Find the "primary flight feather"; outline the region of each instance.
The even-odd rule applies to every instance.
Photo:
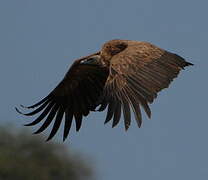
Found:
[[[127,130],[131,123],[131,109],[133,110],[136,121],[140,128],[142,122],[141,107],[144,109],[149,118],[151,117],[151,111],[148,104],[153,102],[153,100],[157,97],[157,93],[163,89],[168,87],[172,80],[177,77],[181,69],[185,67],[193,64],[186,61],[180,56],[164,50],[150,43],[137,41],[125,40],[112,40],[105,43],[99,52],[90,55],[77,60],[73,63],[63,79],[53,91],[39,102],[31,106],[25,107],[23,108],[35,108],[32,112],[26,113],[22,113],[16,108],[18,112],[27,116],[31,116],[36,114],[41,113],[34,121],[25,126],[31,126],[43,122],[40,128],[34,133],[36,134],[44,131],[54,120],[54,124],[50,134],[47,140],[50,140],[56,133],[59,128],[63,118],[65,117],[63,140],[65,140],[69,133],[73,118],[75,121],[76,127],[76,131],[79,131],[82,123],[83,116],[87,116],[91,111],[95,111],[98,106],[98,111],[104,111],[107,107],[106,123],[112,120],[112,127],[116,126],[120,120],[123,111],[125,129]]]

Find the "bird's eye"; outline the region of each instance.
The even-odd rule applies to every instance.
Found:
[[[127,46],[127,44],[123,43],[119,44],[117,44],[116,47],[117,48],[121,50],[121,51],[125,49]]]

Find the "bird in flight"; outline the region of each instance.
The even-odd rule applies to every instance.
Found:
[[[52,92],[40,101],[33,105],[26,107],[21,105],[21,107],[30,109],[34,108],[34,110],[28,113],[23,113],[16,107],[16,111],[27,116],[32,116],[38,113],[41,113],[37,118],[25,126],[32,126],[37,124],[43,122],[39,129],[34,134],[42,133],[54,120],[53,127],[47,140],[53,138],[59,128],[62,121],[64,118],[64,125],[63,140],[67,139],[72,123],[73,118],[76,125],[76,131],[79,131],[82,123],[83,117],[88,116],[91,111],[102,111],[107,109],[107,113],[105,123],[112,121],[112,127],[114,127],[119,123],[122,113],[124,118],[124,124],[126,131],[131,123],[131,110],[133,111],[138,127],[140,127],[142,123],[141,106],[149,118],[151,117],[151,111],[149,105],[157,97],[157,93],[163,89],[168,87],[172,80],[177,77],[181,69],[185,67],[193,64],[186,61],[178,55],[167,51],[147,42],[127,40],[112,40],[105,43],[102,47],[100,51],[85,57],[75,60],[63,79]]]

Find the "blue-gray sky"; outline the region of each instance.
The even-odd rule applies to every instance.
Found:
[[[19,127],[24,123],[31,120],[18,115],[14,110],[14,106],[21,104],[29,105],[40,99],[53,89],[62,78],[74,59],[97,51],[104,42],[114,38],[149,41],[165,49],[179,54],[196,65],[181,72],[179,77],[171,84],[170,88],[162,91],[156,100],[151,106],[153,115],[150,121],[145,115],[142,128],[138,129],[134,122],[126,133],[121,122],[118,127],[112,129],[110,124],[103,126],[105,113],[92,113],[89,117],[85,118],[80,133],[75,133],[74,127],[66,144],[87,155],[97,172],[97,179],[102,180],[128,179],[157,180],[194,179],[206,180],[208,176],[208,140],[207,96],[208,88],[207,82],[208,74],[208,63],[207,59],[208,45],[208,31],[207,14],[208,1],[202,0],[139,0],[120,0],[114,1],[102,0],[59,0],[1,0],[0,5],[0,73],[1,90],[0,97],[0,121],[5,122],[10,122]],[[61,131],[57,139],[61,144]]]

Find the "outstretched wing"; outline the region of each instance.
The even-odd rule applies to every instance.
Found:
[[[50,134],[47,140],[50,140],[56,133],[59,128],[64,115],[65,117],[65,121],[63,139],[64,141],[68,135],[71,125],[73,117],[74,117],[76,124],[76,131],[79,131],[82,121],[83,116],[88,116],[89,112],[94,110],[99,103],[100,96],[102,95],[104,85],[106,81],[108,74],[108,70],[102,66],[94,60],[89,56],[76,61],[69,70],[62,81],[58,85],[50,94],[39,102],[26,108],[37,108],[33,111],[23,115],[31,116],[43,111],[33,122],[25,125],[30,126],[35,125],[42,121],[44,121],[42,125],[35,133],[36,134],[41,132],[45,130],[50,124],[54,120],[54,124]],[[17,109],[18,112],[22,114],[19,110]],[[44,122],[45,116],[46,118]]]
[[[148,103],[152,103],[155,98],[157,97],[157,93],[161,90],[168,87],[172,80],[177,77],[180,70],[187,66],[192,64],[187,62],[181,57],[161,49],[149,43],[143,42],[128,41],[128,47],[123,51],[119,53],[112,57],[110,67],[109,76],[106,82],[104,92],[105,97],[99,110],[105,109],[108,105],[108,110],[105,123],[113,119],[112,127],[116,126],[120,120],[121,114],[121,110],[123,110],[124,120],[126,131],[129,127],[131,122],[131,116],[130,109],[132,109],[134,113],[136,121],[140,128],[142,121],[140,106],[142,106],[149,118],[151,117],[151,111],[149,107]]]

